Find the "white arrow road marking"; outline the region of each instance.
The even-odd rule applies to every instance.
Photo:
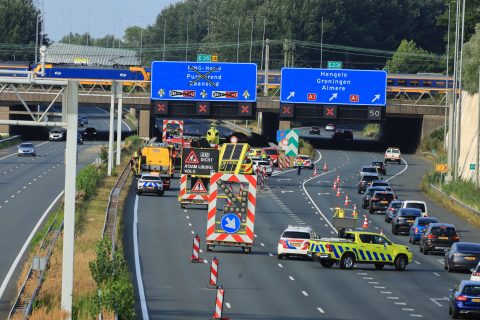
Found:
[[[235,229],[236,227],[235,219],[229,219],[227,216],[225,220],[227,221],[227,222],[225,226],[228,228]]]
[[[429,298],[431,301],[440,307],[442,307],[444,306],[437,301],[449,301],[448,297],[443,297],[441,298]]]
[[[333,93],[331,97],[330,96],[329,101],[331,101],[336,98],[337,98],[338,94],[339,93]]]

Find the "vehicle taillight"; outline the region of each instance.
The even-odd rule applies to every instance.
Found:
[[[374,201],[378,201],[379,199],[380,198],[372,197],[371,200]]]
[[[473,272],[472,275],[475,276],[480,277],[480,272]]]
[[[428,234],[427,237],[429,239],[435,239],[436,237],[436,236],[432,234]]]
[[[467,301],[468,298],[465,296],[461,295],[455,298],[457,299],[455,300],[459,301],[463,301],[463,302]]]
[[[331,244],[326,244],[326,248],[329,252],[333,252],[333,248],[329,245]]]
[[[415,233],[418,233],[418,228],[416,226],[415,231]]]
[[[460,237],[457,235],[455,236],[453,236],[452,239],[454,241],[460,241]]]
[[[395,209],[393,208],[388,208],[390,209],[388,210],[393,212]]]

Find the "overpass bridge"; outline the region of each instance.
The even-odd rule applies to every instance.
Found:
[[[382,112],[382,120],[393,122],[403,122],[407,127],[412,120],[418,128],[420,122],[422,136],[439,126],[443,125],[445,114],[445,98],[448,91],[444,88],[423,89],[394,86],[388,87],[389,98],[386,107]],[[30,107],[40,105],[48,105],[61,106],[62,87],[58,86],[32,85],[19,84],[15,85],[0,84],[0,119],[5,120],[23,119],[25,110],[22,104]],[[254,111],[249,119],[257,118],[261,124],[261,133],[273,138],[277,129],[289,128],[292,120],[309,122],[316,121],[320,122],[327,121],[322,114],[323,105],[295,105],[296,115],[290,119],[282,117],[279,97],[275,95],[267,97],[259,96],[254,107]],[[135,113],[138,120],[139,135],[148,138],[151,134],[151,122],[153,105],[146,84],[135,86],[123,87],[123,105]],[[111,102],[112,93],[111,86],[87,86],[81,85],[79,89],[79,104],[109,107]],[[367,107],[363,106],[338,106],[339,119],[345,120],[366,119]],[[176,107],[175,103],[170,104],[171,109],[185,110],[183,114],[170,114],[166,116],[181,118],[195,116],[194,104],[187,105],[177,102],[183,105]],[[235,119],[235,115],[222,115],[210,114],[207,118],[225,117]],[[0,125],[0,133],[9,133],[9,125]],[[236,119],[246,119],[244,116]]]

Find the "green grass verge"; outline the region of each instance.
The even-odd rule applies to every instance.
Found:
[[[380,125],[376,123],[370,123],[366,125],[362,131],[362,136],[367,137],[378,137],[378,136],[380,132]]]
[[[3,142],[0,142],[0,149],[8,148],[8,147],[16,145],[20,143],[21,141],[21,139],[19,138],[15,138],[15,139]]]

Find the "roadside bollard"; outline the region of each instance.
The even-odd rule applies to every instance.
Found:
[[[217,258],[215,256],[212,260],[210,268],[210,282],[209,284],[211,287],[218,288],[217,284],[218,280],[218,267],[219,263]]]
[[[200,238],[197,233],[197,235],[193,238],[193,247],[191,259],[191,262],[196,262],[196,263],[200,262],[199,255],[200,242]]]

